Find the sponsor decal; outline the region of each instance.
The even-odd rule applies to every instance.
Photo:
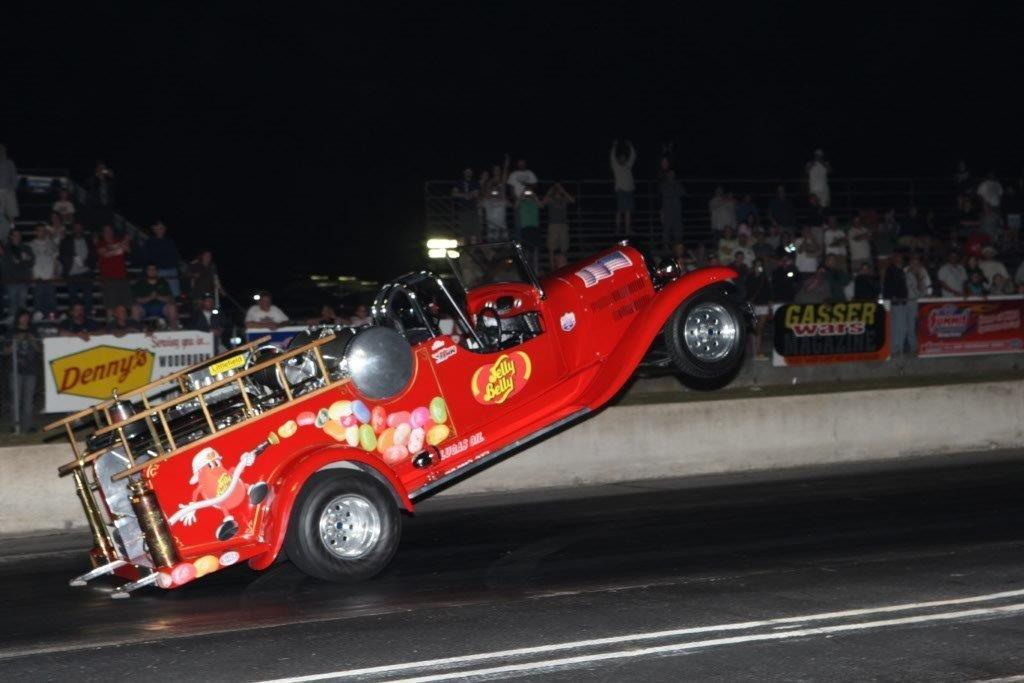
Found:
[[[245,354],[240,354],[211,365],[209,368],[209,375],[214,376],[235,369],[244,365],[245,363]]]
[[[592,306],[594,311],[602,310],[610,305],[618,303],[636,294],[641,291],[649,288],[644,279],[636,279],[623,286],[616,289],[596,299]]]
[[[652,300],[654,296],[648,295],[643,295],[637,297],[631,301],[613,310],[612,315],[613,320],[619,321],[638,312]]]
[[[882,303],[872,301],[829,304],[789,304],[776,306],[774,310],[774,347],[773,360],[775,365],[800,365],[889,359],[889,348],[887,316],[888,302]]]
[[[573,330],[576,324],[576,317],[574,313],[570,311],[562,315],[560,319],[560,323],[561,329],[565,332],[569,332]]]
[[[615,271],[632,266],[632,262],[628,256],[619,250],[598,259],[594,262],[576,272],[577,276],[582,280],[586,288],[594,286],[604,279],[610,278]]]
[[[123,393],[147,384],[151,379],[155,354],[144,349],[130,349],[101,345],[52,360],[50,366],[55,385],[59,393],[88,398],[101,399],[109,398],[115,389]]]
[[[431,351],[435,351],[441,348],[445,345],[444,341],[440,339],[433,341],[431,347]]]
[[[210,360],[214,350],[213,334],[190,331],[172,331],[144,335],[140,333],[116,337],[109,335],[94,335],[87,341],[74,337],[48,337],[43,340],[43,375],[46,399],[45,412],[71,412],[92,406],[98,399],[109,399],[115,387],[121,394],[133,390],[171,372]]]
[[[440,364],[452,357],[457,353],[457,347],[454,345],[443,347],[431,354],[434,360],[435,364]]]
[[[1018,353],[1024,351],[1024,297],[1012,296],[978,300],[925,300],[918,304],[918,356],[944,356],[993,353]]]
[[[532,371],[532,363],[526,352],[516,351],[510,354],[504,354],[498,357],[495,362],[478,368],[472,378],[471,387],[474,398],[480,403],[488,405],[499,405],[523,389],[529,379]]]
[[[439,450],[440,459],[445,460],[449,458],[460,454],[475,446],[482,444],[485,440],[482,432],[478,432],[444,447]]]
[[[969,327],[971,319],[971,311],[970,307],[962,308],[952,303],[931,309],[927,315],[927,329],[929,333],[937,337],[958,337],[963,335]]]

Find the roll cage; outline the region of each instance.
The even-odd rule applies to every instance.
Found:
[[[508,254],[520,280],[535,288],[541,300],[545,298],[544,291],[535,273],[528,263],[520,243],[515,241],[477,245],[469,245],[447,258],[450,268],[461,291],[456,294],[443,278],[430,271],[424,270],[405,274],[384,285],[375,298],[371,308],[374,324],[392,327],[414,345],[431,338],[441,335],[439,310],[442,306],[450,308],[456,323],[472,342],[469,350],[488,350],[500,344],[500,320],[495,312],[495,321],[499,328],[498,341],[486,339],[471,322],[465,304],[470,289],[485,283],[471,281],[457,262],[463,258],[472,259],[473,264],[483,272],[496,253]],[[423,296],[426,287],[436,287],[437,295],[433,297]],[[485,250],[492,250],[489,257]],[[513,280],[494,280],[498,282]],[[444,301],[437,301],[438,296]]]

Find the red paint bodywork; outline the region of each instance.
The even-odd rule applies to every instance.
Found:
[[[543,332],[518,346],[498,352],[477,353],[458,345],[444,335],[416,345],[414,376],[405,392],[391,400],[380,402],[363,399],[349,382],[293,400],[143,471],[167,519],[193,499],[193,459],[202,448],[211,447],[219,453],[224,468],[231,472],[243,455],[276,431],[282,435],[280,442],[265,449],[243,473],[241,485],[268,484],[269,494],[255,506],[246,501],[229,511],[239,528],[235,537],[223,542],[215,537],[224,514],[217,508],[198,510],[193,525],[168,524],[181,561],[203,571],[179,570],[180,585],[211,567],[246,560],[257,570],[269,566],[281,550],[291,509],[302,486],[314,473],[329,467],[354,467],[373,473],[393,490],[397,504],[411,513],[414,500],[431,485],[470,469],[474,462],[538,433],[555,422],[600,408],[617,393],[632,374],[671,313],[690,296],[704,288],[737,277],[729,268],[707,268],[690,273],[656,291],[642,254],[629,246],[617,246],[553,273],[541,281],[544,296],[527,283],[490,284],[467,293],[469,314],[507,294],[522,303],[503,317],[533,310],[539,314]],[[448,415],[434,435],[446,437],[432,445],[438,456],[429,468],[414,468],[411,456],[386,462],[383,453],[346,442],[344,418],[335,419],[337,426],[305,424],[292,431],[285,423],[320,413],[340,401],[362,401],[368,409],[380,407],[389,415],[438,405],[441,397]],[[630,262],[588,287],[579,270],[616,251]],[[118,573],[134,577],[134,568],[126,567]]]

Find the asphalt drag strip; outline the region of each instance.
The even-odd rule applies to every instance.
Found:
[[[659,656],[708,648],[829,635],[964,620],[990,619],[1020,615],[1024,610],[1024,590],[1010,591],[927,602],[851,609],[845,611],[784,617],[764,620],[710,625],[533,646],[497,651],[267,680],[261,683],[307,683],[342,679],[403,681],[409,683],[490,677],[588,665],[611,660]],[[669,641],[640,647],[636,644],[648,641]],[[491,662],[491,666],[476,666]]]

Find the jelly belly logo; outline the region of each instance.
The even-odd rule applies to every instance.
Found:
[[[503,354],[492,364],[483,366],[477,369],[473,376],[471,384],[473,395],[479,403],[495,405],[504,403],[507,399],[521,391],[529,379],[532,371],[532,364],[528,355],[520,350],[509,354]]]
[[[122,393],[138,388],[150,381],[154,364],[154,353],[141,349],[127,349],[103,345],[95,347],[50,361],[51,370],[58,393],[98,399],[108,399],[115,389]]]

